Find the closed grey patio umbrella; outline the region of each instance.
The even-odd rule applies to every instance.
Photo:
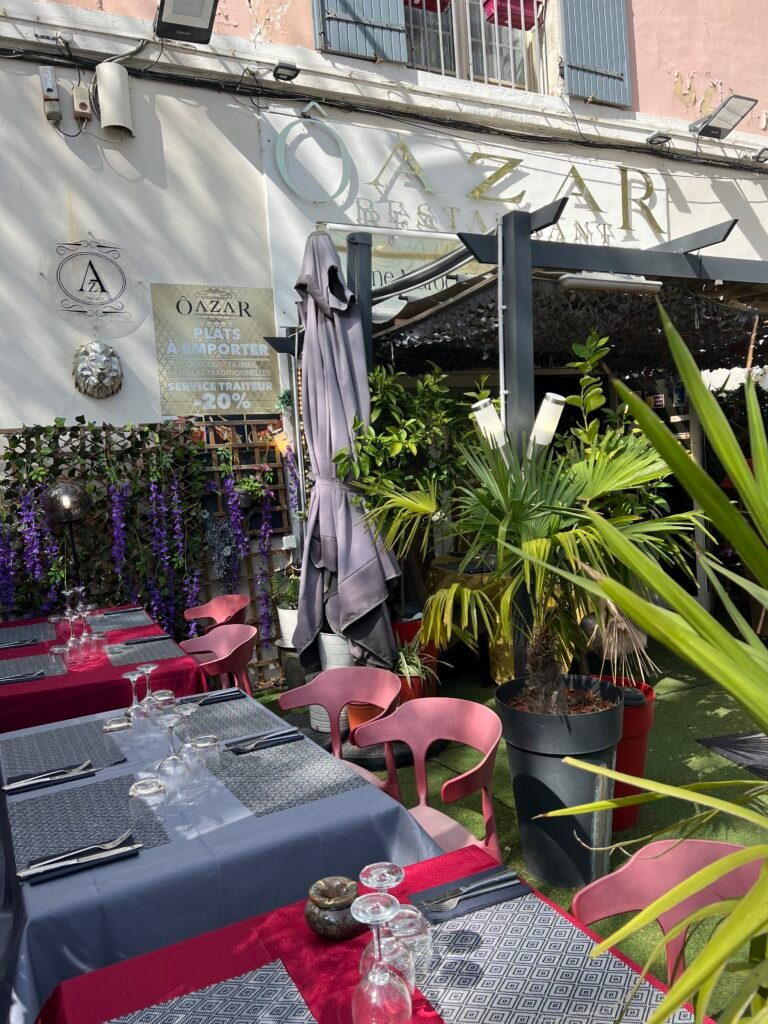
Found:
[[[333,458],[339,450],[351,447],[354,417],[368,424],[370,416],[370,398],[361,319],[356,303],[344,280],[337,251],[328,233],[319,231],[309,235],[297,288],[301,297],[300,310],[305,331],[302,370],[302,392],[304,427],[314,480],[308,511],[307,536],[302,567],[297,627],[292,640],[305,668],[318,668],[317,638],[326,621],[331,630],[348,638],[352,655],[369,665],[391,668],[397,652],[387,609],[388,582],[399,577],[399,567],[392,553],[384,551],[365,521],[362,505],[353,503],[353,490],[336,476]]]

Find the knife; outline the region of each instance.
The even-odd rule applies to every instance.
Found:
[[[427,899],[419,899],[418,904],[426,906],[435,902],[440,902],[472,893],[485,887],[505,880],[511,882],[518,878],[516,871],[507,870],[484,876],[480,880],[431,896]]]
[[[123,756],[108,765],[96,768],[92,768],[91,761],[87,762],[87,767],[79,766],[75,769],[57,771],[31,779],[22,780],[2,786],[2,790],[11,795],[28,792],[36,789],[49,787],[57,784],[89,778],[106,769],[127,762],[127,756]]]
[[[154,642],[167,639],[173,639],[166,633],[150,636],[126,640],[120,642],[120,646],[128,646],[137,645]]]
[[[10,642],[6,642],[0,643],[0,649],[7,649],[33,645],[35,645],[41,642],[37,637],[29,637],[31,638]]]
[[[45,674],[44,670],[38,670],[37,672],[31,673],[25,673],[9,676],[4,676],[0,677],[0,685],[8,683],[12,683],[35,680],[45,678]]]
[[[136,843],[129,846],[93,854],[75,857],[62,861],[58,861],[52,865],[43,865],[35,867],[30,867],[17,871],[17,878],[21,881],[28,881],[32,884],[65,875],[77,870],[91,866],[98,866],[100,863],[114,861],[138,854],[143,847],[143,843]]]

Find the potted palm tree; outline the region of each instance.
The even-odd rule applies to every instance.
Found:
[[[497,689],[497,711],[502,719],[525,862],[529,872],[553,884],[581,885],[600,875],[607,865],[603,857],[587,847],[608,846],[611,822],[587,814],[573,822],[543,821],[536,815],[557,807],[594,799],[593,783],[561,761],[573,751],[604,765],[612,765],[621,731],[623,703],[621,688],[589,677],[584,668],[588,639],[580,624],[588,614],[597,616],[608,662],[634,661],[641,676],[648,669],[641,635],[611,602],[595,600],[592,594],[562,576],[561,570],[609,573],[634,587],[632,574],[609,550],[588,514],[598,509],[615,527],[661,563],[686,568],[696,516],[692,513],[667,515],[657,494],[670,470],[646,439],[624,418],[596,415],[606,401],[598,376],[584,371],[574,403],[581,406],[582,420],[545,452],[519,455],[511,442],[501,449],[484,446],[463,450],[468,482],[456,487],[446,516],[436,487],[431,485],[407,492],[383,485],[371,516],[387,542],[399,550],[419,536],[426,554],[434,521],[442,518],[441,529],[467,546],[464,564],[484,564],[486,570],[480,587],[456,582],[431,594],[425,606],[421,637],[443,649],[456,637],[474,645],[481,634],[510,646],[522,635],[527,645],[527,662],[518,675]],[[591,368],[607,353],[606,341],[593,334],[586,345],[574,346],[575,354]]]

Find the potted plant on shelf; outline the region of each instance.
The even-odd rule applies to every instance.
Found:
[[[463,451],[467,482],[455,488],[450,517],[442,516],[443,533],[463,539],[467,547],[464,565],[484,563],[483,584],[472,587],[460,581],[436,591],[426,601],[421,637],[443,649],[456,637],[473,645],[484,632],[493,643],[513,644],[522,634],[528,641],[527,668],[497,690],[497,711],[502,718],[525,862],[530,873],[555,884],[583,885],[606,867],[604,856],[588,848],[608,845],[610,822],[587,814],[567,824],[537,819],[538,813],[595,797],[592,783],[560,760],[575,750],[599,763],[611,764],[622,727],[622,688],[569,672],[584,665],[588,642],[580,622],[591,613],[598,616],[607,660],[620,664],[630,659],[641,676],[648,668],[641,635],[611,603],[595,601],[582,587],[563,578],[561,570],[577,572],[584,566],[634,585],[631,573],[607,548],[587,513],[594,508],[660,562],[686,569],[696,514],[667,514],[658,492],[670,470],[643,435],[621,416],[596,415],[606,401],[598,377],[590,371],[607,353],[606,341],[593,334],[585,345],[574,346],[574,353],[587,365],[580,380],[581,421],[544,452],[518,455],[511,441],[499,449],[482,443],[479,449]],[[404,493],[383,485],[370,517],[390,545],[401,551],[418,537],[426,554],[435,520],[441,518],[440,492],[433,485]]]
[[[271,595],[277,612],[282,641],[292,647],[292,638],[297,624],[299,600],[300,576],[300,570],[295,566],[290,564],[284,568],[276,570],[272,573],[270,580]]]
[[[255,467],[255,472],[250,475],[241,475],[234,486],[237,493],[241,508],[245,510],[249,508],[255,503],[263,499],[268,492],[271,481],[272,472],[269,466],[264,465]]]

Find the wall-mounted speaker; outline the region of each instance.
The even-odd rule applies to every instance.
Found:
[[[200,44],[208,44],[211,37],[218,4],[218,0],[160,0],[154,23],[154,31],[158,37]]]

